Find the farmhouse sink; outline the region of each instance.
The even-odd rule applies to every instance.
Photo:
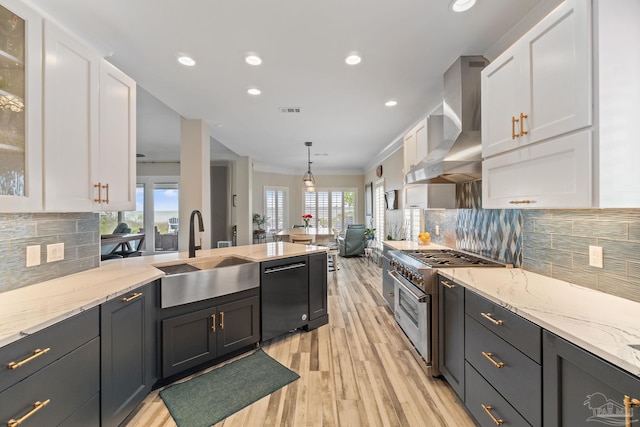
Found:
[[[260,280],[259,263],[233,256],[203,260],[191,260],[184,263],[166,266],[155,266],[167,275],[161,279],[161,307],[166,308],[222,296],[245,290],[259,287]]]

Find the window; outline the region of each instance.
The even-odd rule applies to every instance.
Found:
[[[385,229],[385,209],[384,180],[379,180],[374,185],[374,223],[373,225],[376,230],[375,233],[379,242],[380,242],[386,238]]]
[[[304,192],[304,202],[303,213],[308,213],[314,215],[310,225],[320,228],[334,228],[339,231],[346,229],[347,225],[355,223],[356,213],[356,208],[355,204],[356,196],[356,189],[319,189],[315,192]]]
[[[421,231],[421,217],[422,209],[418,208],[409,208],[404,210],[406,240],[415,241],[418,235]]]
[[[282,230],[288,228],[288,188],[269,187],[265,187],[264,192],[264,200],[265,214],[267,218],[265,226],[267,230]]]

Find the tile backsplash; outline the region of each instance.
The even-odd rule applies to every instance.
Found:
[[[97,213],[25,213],[23,214],[0,214],[0,292],[5,291],[64,276],[99,266],[100,258],[99,218]],[[47,263],[47,244],[64,243],[64,260]],[[26,268],[26,246],[40,245],[41,265]]]
[[[425,210],[425,230],[432,232],[432,241],[487,256],[537,273],[640,302],[640,209],[513,210],[459,209],[455,210]],[[589,266],[589,245],[603,247],[603,269]],[[436,224],[440,227],[441,235],[436,237],[434,232]]]

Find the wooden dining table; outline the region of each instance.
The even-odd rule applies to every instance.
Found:
[[[277,240],[291,242],[294,238],[299,237],[299,238],[306,237],[312,238],[312,243],[325,245],[333,238],[334,234],[332,230],[328,228],[316,228],[310,227],[306,228],[300,227],[293,228],[279,231],[274,235]]]

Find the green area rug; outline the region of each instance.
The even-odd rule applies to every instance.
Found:
[[[259,349],[250,355],[237,360],[199,376],[185,382],[173,385],[161,391],[160,395],[172,416],[179,427],[208,427],[222,420],[263,397],[268,395],[299,378],[298,374],[288,369]]]

